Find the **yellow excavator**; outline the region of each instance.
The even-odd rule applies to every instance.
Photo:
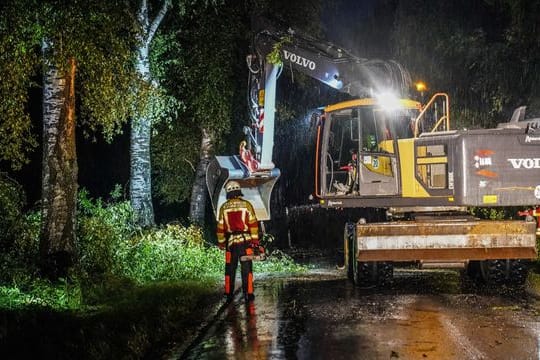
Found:
[[[509,122],[500,124],[494,129],[452,130],[448,94],[438,92],[425,104],[403,97],[411,83],[409,74],[397,62],[361,59],[334,45],[289,31],[284,33],[265,30],[255,37],[253,52],[247,58],[250,88],[248,98],[252,123],[244,129],[246,137],[235,156],[216,156],[207,169],[207,184],[215,214],[225,199],[224,184],[233,179],[241,183],[245,197],[254,205],[258,220],[270,220],[270,196],[280,173],[272,161],[276,90],[276,83],[283,67],[288,66],[352,96],[353,100],[327,106],[317,119],[315,174],[315,194],[321,206],[333,208],[387,208],[388,221],[369,224],[363,219],[345,225],[344,234],[345,263],[350,278],[358,285],[382,284],[390,280],[395,262],[412,262],[423,268],[463,268],[474,278],[488,283],[522,285],[527,277],[528,261],[536,258],[536,223],[530,215],[523,220],[481,220],[470,215],[469,207],[498,207],[509,206],[536,207],[540,205],[540,119],[525,119],[525,107],[517,108]]]

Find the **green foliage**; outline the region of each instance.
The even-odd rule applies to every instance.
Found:
[[[36,279],[29,284],[22,288],[17,286],[0,286],[0,308],[8,309],[12,309],[32,307],[45,307],[60,310],[75,310],[81,308],[82,302],[81,287],[76,283],[72,283],[64,279],[60,279],[57,283],[52,283],[46,280]]]
[[[272,51],[267,55],[266,59],[270,64],[277,65],[282,65],[283,61],[281,57],[281,50],[284,45],[289,44],[290,44],[292,40],[290,36],[285,36],[280,39],[280,40],[273,44],[272,49]]]
[[[78,221],[79,255],[79,263],[80,269],[85,277],[100,276],[112,273],[116,265],[117,260],[115,257],[116,249],[122,242],[126,242],[135,232],[137,228],[133,221],[133,214],[132,209],[128,201],[119,201],[119,186],[110,194],[113,199],[110,203],[104,203],[101,199],[93,200],[89,198],[87,191],[83,189],[79,192],[78,201],[79,216]]]
[[[40,214],[32,212],[25,214],[22,212],[25,205],[25,196],[21,186],[4,174],[0,173],[0,227],[2,231],[0,234],[0,283],[16,283],[32,277],[37,272],[36,261],[38,252],[39,244]]]
[[[241,97],[244,102],[244,93],[238,91],[238,86],[243,85],[245,76],[244,53],[240,55],[236,52],[246,31],[243,27],[239,12],[240,6],[220,5],[204,10],[195,18],[170,18],[164,25],[152,44],[151,70],[166,91],[184,106],[168,120],[155,127],[152,142],[152,164],[155,175],[153,184],[155,192],[165,203],[182,202],[189,198],[192,188],[195,170],[199,162],[202,134],[202,129],[206,129],[217,146],[222,145],[223,135],[229,132],[235,110],[233,106],[236,97]],[[241,69],[242,76],[237,76],[236,69]],[[242,113],[245,114],[245,103],[243,103]]]
[[[90,198],[87,191],[83,189],[78,194],[78,248],[79,264],[69,277],[53,283],[39,277],[35,263],[38,258],[40,219],[39,213],[22,214],[19,194],[15,196],[18,185],[9,181],[0,182],[0,202],[7,198],[3,221],[7,219],[12,222],[20,221],[12,245],[0,252],[0,308],[22,308],[30,306],[46,307],[56,309],[83,309],[87,307],[121,300],[138,285],[147,286],[155,282],[192,280],[215,283],[223,275],[224,256],[222,251],[206,242],[201,229],[195,226],[185,226],[170,224],[157,229],[142,230],[134,224],[132,210],[128,202],[122,199],[121,187],[116,185],[108,201]],[[254,264],[257,272],[296,272],[305,270],[279,250],[273,250],[268,261]],[[271,245],[273,238],[267,235],[261,241],[267,248]]]
[[[92,132],[100,130],[108,141],[119,132],[122,124],[137,113],[143,111],[148,105],[141,94],[152,91],[138,76],[134,66],[136,53],[134,49],[138,32],[136,20],[129,14],[129,10],[124,2],[80,1],[65,3],[61,1],[52,1],[45,3],[43,12],[45,36],[52,45],[52,50],[49,56],[53,59],[53,63],[61,67],[70,56],[76,58],[78,69],[77,83],[81,106],[81,122]]]
[[[528,114],[537,115],[540,110],[538,106],[539,74],[537,70],[540,65],[537,19],[540,13],[540,1],[513,1],[455,2],[416,0],[411,3],[398,2],[393,32],[394,56],[407,66],[415,79],[426,81],[432,92],[442,91],[450,93],[454,120],[459,117],[459,123],[452,127],[493,127],[498,122],[506,120],[517,106],[528,105]]]
[[[8,249],[12,246],[13,242],[19,231],[21,224],[20,220],[22,213],[22,209],[25,204],[24,194],[21,186],[11,179],[4,173],[0,173],[0,227],[3,231],[0,234],[0,251]]]
[[[125,3],[94,0],[79,0],[67,2],[56,0],[43,1],[29,0],[6,0],[0,6],[0,11],[3,15],[0,19],[0,96],[0,160],[9,160],[14,168],[18,168],[27,161],[27,153],[38,144],[31,133],[31,123],[27,105],[29,89],[33,84],[44,60],[62,70],[66,67],[68,59],[75,58],[77,66],[77,95],[81,105],[81,122],[87,125],[86,130],[94,131],[102,130],[107,140],[120,131],[121,124],[142,108],[146,109],[148,104],[136,98],[140,92],[148,91],[138,79],[134,65],[136,35],[138,31],[135,20],[129,14]],[[45,54],[41,53],[42,45],[45,41],[49,46]]]
[[[269,252],[269,256],[266,261],[254,262],[254,271],[258,273],[300,273],[306,271],[306,267],[297,263],[288,255],[279,249],[275,249]]]
[[[9,161],[12,167],[17,169],[27,162],[27,154],[38,144],[31,135],[31,122],[29,114],[24,110],[28,100],[28,89],[32,84],[32,77],[36,75],[39,61],[38,48],[41,32],[32,14],[27,10],[37,5],[35,1],[6,0],[1,2],[0,7],[0,58],[0,92],[0,143],[0,160]]]
[[[117,274],[134,280],[139,283],[145,283],[153,281],[167,281],[183,279],[202,279],[220,274],[223,268],[223,254],[215,247],[204,246],[201,229],[191,226],[186,228],[179,225],[168,225],[163,228],[155,230],[136,236],[128,242],[122,244],[117,250],[118,264]]]
[[[518,208],[514,207],[474,207],[469,209],[471,214],[478,217],[482,219],[497,220],[511,219],[516,217],[518,212]]]
[[[157,194],[162,202],[169,204],[177,202],[181,202],[189,198],[191,193],[194,175],[199,160],[199,154],[201,133],[194,124],[187,120],[183,127],[181,124],[161,123],[157,124],[154,128],[154,141],[152,143],[152,164],[156,174],[153,179],[153,187],[155,194]]]

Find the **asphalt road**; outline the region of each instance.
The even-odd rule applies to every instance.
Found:
[[[181,357],[189,359],[540,359],[540,302],[523,291],[504,291],[500,289],[479,288],[461,279],[458,273],[450,271],[434,271],[396,270],[393,284],[384,289],[359,289],[349,282],[344,273],[328,266],[301,276],[291,277],[256,279],[255,302],[247,306],[239,296],[221,312],[200,338]]]

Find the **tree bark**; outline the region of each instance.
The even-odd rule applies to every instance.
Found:
[[[213,154],[213,140],[208,130],[203,127],[202,134],[200,152],[200,160],[196,170],[192,191],[190,206],[190,218],[192,222],[197,224],[203,228],[205,224],[205,217],[207,197],[206,180],[206,172],[212,156]]]
[[[77,177],[78,168],[76,155],[75,132],[75,82],[76,62],[72,57],[68,62],[66,69],[59,70],[56,66],[46,63],[43,82],[43,144],[42,177],[42,219],[40,245],[40,253],[41,267],[44,274],[52,279],[65,276],[69,267],[74,263],[76,251],[76,217]],[[44,51],[48,47],[44,44]]]
[[[130,200],[133,208],[137,223],[144,227],[154,226],[154,213],[152,201],[151,182],[151,166],[150,149],[151,127],[149,119],[133,119],[131,126],[131,135],[130,152],[131,156],[130,171]]]
[[[152,226],[155,224],[152,200],[151,163],[150,147],[151,143],[151,119],[147,117],[141,117],[132,120],[131,127],[131,136],[130,153],[131,157],[130,166],[130,201],[138,224],[144,227]],[[137,16],[140,24],[143,30],[143,34],[140,39],[141,46],[138,50],[138,56],[137,69],[142,78],[146,81],[151,82],[151,76],[149,62],[149,46],[159,26],[171,5],[171,0],[164,0],[161,8],[154,20],[150,22],[148,11],[148,5],[146,0],[141,0]]]

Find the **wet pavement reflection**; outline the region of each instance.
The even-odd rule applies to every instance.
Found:
[[[540,303],[523,291],[501,293],[500,289],[481,289],[464,285],[456,272],[400,270],[396,271],[394,283],[385,289],[359,289],[347,280],[345,274],[329,268],[290,278],[269,278],[256,280],[255,302],[246,304],[240,296],[224,310],[198,343],[191,347],[182,357],[189,359],[425,359],[538,359],[540,335]]]

